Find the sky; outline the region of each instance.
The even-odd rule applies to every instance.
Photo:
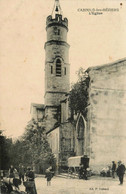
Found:
[[[4,130],[4,134],[9,137],[16,138],[21,137],[28,122],[31,118],[30,111],[30,107],[31,103],[44,103],[44,75],[45,55],[44,44],[46,41],[46,29],[45,31],[46,17],[51,14],[54,4],[54,0],[0,0],[0,129]],[[60,4],[63,12],[63,16],[68,18],[69,23],[68,42],[70,44],[69,59],[71,67],[70,79],[71,83],[75,83],[77,79],[76,71],[82,66],[85,70],[91,66],[95,66],[110,63],[122,58],[126,58],[126,1],[112,0],[60,0]],[[118,11],[104,11],[100,14],[94,15],[93,12],[90,12],[86,9],[102,9],[105,8],[113,8]]]

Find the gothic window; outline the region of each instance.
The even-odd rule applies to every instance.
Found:
[[[61,63],[60,59],[57,59],[56,64],[56,76],[62,77],[61,76]]]
[[[84,123],[82,117],[80,117],[78,125],[78,129],[77,134],[78,132],[77,137],[79,139],[84,139],[84,126],[85,128]]]
[[[84,121],[82,117],[83,116],[80,116],[77,127],[77,153],[75,154],[79,155],[83,155],[84,153],[84,148],[85,150],[84,146],[84,142],[85,138],[84,139],[85,133],[85,128]]]

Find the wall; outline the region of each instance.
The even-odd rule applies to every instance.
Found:
[[[48,141],[50,145],[50,149],[51,148],[54,155],[55,155],[57,168],[58,168],[59,158],[59,152],[60,148],[59,147],[60,140],[59,137],[60,139],[59,132],[59,127],[58,127],[52,131],[51,132],[47,134]]]
[[[69,96],[66,96],[62,102],[61,103],[61,123],[63,123],[67,121],[71,118],[71,113],[69,105]]]
[[[126,141],[126,87],[126,61],[123,60],[116,63],[99,67],[99,68],[90,69],[89,73],[91,80],[90,79],[89,98],[90,107],[88,110],[89,123],[90,137],[90,164],[97,168],[97,169],[114,161],[123,160],[121,161],[126,162],[126,153],[125,149]]]
[[[55,123],[57,123],[57,119],[58,121],[56,114],[57,116],[57,107],[46,107],[45,111],[46,125],[46,131],[48,131],[54,127]]]
[[[37,120],[44,118],[45,114],[45,108],[39,107],[44,105],[40,104],[42,105],[38,104],[40,105],[36,104],[36,105],[31,104],[31,112],[30,110],[31,114],[31,117],[36,120],[39,119]]]
[[[75,127],[72,123],[68,122],[65,123],[60,125],[60,158],[59,162],[60,166],[67,166],[68,157],[74,156],[75,155],[74,150],[75,143],[74,142],[74,137]]]

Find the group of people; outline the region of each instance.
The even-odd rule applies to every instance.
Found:
[[[25,169],[23,165],[20,164],[18,170],[16,170],[13,166],[13,165],[10,166],[9,171],[9,178],[15,178],[16,176],[16,174],[18,174],[20,181],[23,182],[24,186],[25,186],[27,194],[28,193],[37,194],[35,184],[35,180],[34,182],[35,177],[34,173],[31,169],[31,167],[27,167],[27,170]],[[50,186],[51,184],[51,180],[54,174],[52,167],[50,165],[50,167],[46,169],[45,173],[45,177],[47,180],[47,186]]]
[[[25,170],[24,166],[23,165],[19,165],[19,166],[18,170],[13,167],[15,166],[11,165],[8,172],[9,174],[9,178],[15,178],[16,174],[20,175],[19,176],[19,179],[23,181],[24,181],[24,176],[26,171]]]
[[[31,168],[32,167],[27,167],[27,169],[25,169],[23,165],[20,164],[18,170],[16,170],[13,166],[13,165],[10,166],[9,171],[9,178],[11,178],[15,179],[16,176],[14,175],[18,174],[20,182],[21,183],[22,181],[24,185],[26,189],[25,189],[27,193],[36,194],[37,194],[35,184],[35,180],[34,182],[35,177],[34,173]]]
[[[117,173],[118,178],[119,176],[120,185],[124,184],[123,183],[124,176],[125,172],[125,165],[120,161],[119,160],[117,164],[115,161],[112,161],[112,166],[110,165],[105,168],[102,169],[101,174],[103,176],[105,176],[115,178]]]
[[[27,167],[26,171],[24,167],[24,166],[20,164],[18,170],[17,170],[11,165],[9,169],[9,178],[16,178],[15,175],[18,174],[20,182],[21,183],[22,181],[25,187],[27,193],[37,194],[36,188],[35,185],[35,177],[34,173],[31,169],[31,167]],[[124,164],[120,161],[118,162],[118,166],[115,161],[112,161],[111,174],[112,177],[115,178],[116,173],[119,178],[120,184],[121,186],[123,183],[124,176],[125,172],[126,169]],[[81,164],[79,170],[79,178],[87,180],[88,179],[87,170],[88,166]],[[47,180],[47,186],[50,186],[51,184],[51,180],[54,174],[54,173],[51,166],[45,171],[45,177]]]
[[[118,167],[116,167],[116,165],[115,161],[112,161],[112,177],[115,178],[115,173],[117,173],[118,178],[119,176],[120,185],[124,184],[123,183],[124,176],[125,172],[126,169],[124,164],[120,161],[118,163]]]

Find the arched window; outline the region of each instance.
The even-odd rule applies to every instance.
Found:
[[[57,59],[56,62],[56,76],[62,77],[61,76],[61,63],[60,59]]]
[[[85,128],[83,119],[84,118],[80,117],[78,123],[77,134],[77,138],[80,139],[84,139],[84,128]]]
[[[76,139],[77,137],[76,142],[76,155],[83,155],[85,150],[85,125],[83,116],[81,116],[81,113],[80,115],[77,122],[76,129]]]

